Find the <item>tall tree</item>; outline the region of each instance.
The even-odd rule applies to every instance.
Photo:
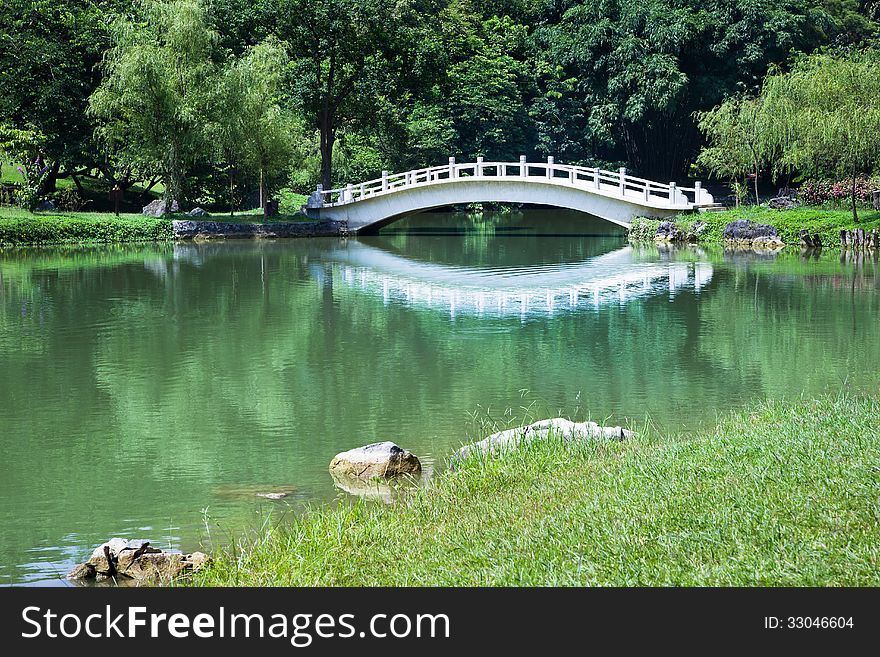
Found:
[[[293,62],[292,95],[304,116],[320,134],[321,180],[326,189],[332,187],[333,152],[340,130],[346,127],[368,124],[379,101],[398,85],[398,79],[412,75],[418,67],[409,56],[416,46],[413,29],[420,22],[419,13],[413,10],[413,0],[276,0],[273,22],[279,36],[290,44]]]
[[[610,159],[625,159],[644,175],[670,180],[685,173],[702,140],[693,117],[694,111],[710,109],[730,95],[757,88],[771,63],[784,61],[792,48],[811,46],[805,32],[809,10],[805,0],[719,0],[708,5],[701,0],[599,0],[572,4],[559,23],[542,27],[535,33],[535,46],[552,71],[561,66],[563,79],[572,79],[585,116],[584,142]],[[570,103],[570,95],[564,93],[559,100]]]
[[[210,24],[204,0],[138,0],[135,18],[119,18],[112,26],[113,46],[105,56],[105,78],[90,99],[89,110],[99,123],[97,134],[117,159],[159,171],[165,182],[166,211],[170,210],[172,201],[185,199],[187,174],[193,164],[209,150],[206,145],[207,108],[215,67],[211,57],[217,37]]]
[[[213,101],[213,117],[212,128],[219,157],[227,165],[231,187],[236,169],[245,169],[256,172],[259,178],[261,204],[264,208],[268,193],[280,179],[294,152],[294,137],[299,131],[290,112],[281,105],[281,95],[283,76],[287,62],[286,52],[278,42],[270,39],[252,48],[224,69],[217,84]]]
[[[94,126],[86,111],[89,96],[99,84],[100,76],[97,66],[109,41],[106,14],[121,4],[122,0],[4,0],[0,6],[0,120],[22,131],[32,126],[43,135],[41,154],[50,169],[45,179],[45,191],[54,191],[57,179],[72,176],[78,183],[78,177],[93,166],[98,156],[92,137]]]
[[[851,204],[854,221],[858,222],[856,190],[858,174],[871,173],[880,161],[880,105],[876,102],[880,95],[880,51],[851,49],[838,53],[824,52],[802,57],[796,61],[790,72],[771,74],[764,83],[761,95],[768,116],[773,118],[768,124],[771,137],[781,150],[780,166],[808,173],[847,175],[852,181]]]
[[[753,176],[755,199],[759,204],[758,183],[759,173],[770,157],[772,150],[772,139],[768,129],[769,118],[760,98],[742,97],[732,97],[714,109],[697,114],[700,130],[706,135],[709,145],[700,152],[697,163],[710,171],[713,175],[730,179],[732,183],[741,183],[741,179],[749,173]]]

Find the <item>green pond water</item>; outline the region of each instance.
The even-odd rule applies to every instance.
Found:
[[[877,391],[880,346],[877,260],[847,260],[834,251],[816,257],[789,250],[775,256],[701,248],[631,247],[612,225],[584,215],[546,210],[500,215],[423,214],[392,225],[377,237],[30,249],[0,251],[0,584],[53,584],[102,542],[113,536],[148,538],[160,546],[188,550],[223,542],[271,517],[297,513],[307,504],[340,503],[351,498],[334,487],[326,467],[338,451],[380,440],[393,440],[419,454],[427,469],[440,468],[453,449],[493,422],[504,426],[515,417],[557,415],[641,424],[647,416],[668,432],[690,430],[712,423],[717,413],[768,397],[791,398],[842,389]],[[257,497],[257,492],[288,492],[280,501]]]

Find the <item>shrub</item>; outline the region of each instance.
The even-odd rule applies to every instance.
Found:
[[[850,200],[852,189],[852,180],[833,181],[829,180],[812,180],[804,183],[798,191],[798,198],[806,205],[818,206],[830,203],[839,204]],[[865,203],[870,202],[872,191],[880,187],[880,180],[874,178],[858,177],[856,181],[856,198],[858,202]]]
[[[633,242],[638,242],[653,241],[657,230],[660,224],[659,220],[641,217],[637,217],[633,219],[630,230],[628,235],[628,239]]]
[[[0,215],[0,245],[6,246],[30,244],[131,242],[136,241],[165,241],[173,238],[172,224],[170,220],[145,217],[132,217],[116,218],[112,216],[98,215],[94,217],[54,215],[46,216],[13,216],[9,218]]]

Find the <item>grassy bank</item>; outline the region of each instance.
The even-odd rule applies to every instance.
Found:
[[[20,210],[0,207],[0,246],[10,246],[40,244],[72,244],[150,241],[168,240],[173,237],[170,220],[145,217],[138,214],[128,214],[116,217],[112,214],[90,213],[41,213],[36,215]]]
[[[194,585],[879,585],[880,581],[880,434],[877,423],[880,399],[829,397],[816,401],[772,402],[722,418],[715,429],[695,436],[665,437],[649,431],[630,443],[568,445],[551,441],[487,462],[470,461],[460,470],[442,475],[431,488],[419,492],[410,503],[391,506],[366,503],[314,511],[216,555],[214,564],[194,578]]]
[[[869,210],[859,211],[860,223],[854,223],[851,210],[825,209],[805,207],[789,210],[778,210],[757,206],[745,206],[722,212],[681,215],[673,219],[678,227],[685,231],[697,221],[707,222],[707,228],[700,241],[707,243],[721,242],[724,226],[733,221],[743,219],[758,223],[772,225],[786,244],[800,245],[800,230],[805,229],[814,235],[818,234],[825,246],[836,247],[840,245],[839,230],[844,229],[862,228],[869,232],[873,229],[880,229],[880,212]],[[651,240],[660,221],[647,220],[643,238],[650,232]]]

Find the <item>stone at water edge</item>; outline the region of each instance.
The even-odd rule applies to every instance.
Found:
[[[407,474],[420,474],[422,469],[419,459],[412,453],[403,449],[391,441],[385,441],[368,445],[337,454],[330,463],[330,471],[337,475],[366,479],[376,477],[387,478]]]
[[[67,578],[76,580],[89,579],[105,579],[112,577],[142,581],[154,579],[171,579],[186,571],[199,570],[209,559],[203,552],[194,552],[190,554],[168,553],[151,546],[149,541],[114,538],[95,549],[88,561],[75,567],[68,573]]]
[[[773,226],[766,224],[760,224],[747,220],[737,220],[727,224],[724,229],[722,237],[724,241],[745,244],[750,244],[766,248],[773,248],[784,245],[776,230]]]
[[[626,440],[633,438],[636,434],[619,426],[613,427],[601,426],[594,422],[576,423],[563,418],[554,418],[541,421],[528,425],[495,433],[478,442],[463,446],[453,454],[451,463],[452,467],[464,460],[472,453],[495,454],[507,450],[516,450],[519,446],[538,440],[550,438],[551,433],[566,441],[597,439]]]
[[[657,228],[654,239],[656,241],[675,242],[686,241],[686,234],[680,230],[673,222],[667,221],[663,221]]]
[[[202,567],[208,560],[207,555],[201,552],[194,552],[190,554],[183,554],[159,552],[155,553],[144,554],[134,561],[121,573],[128,577],[139,581],[162,580],[170,580],[187,571],[195,571]]]

